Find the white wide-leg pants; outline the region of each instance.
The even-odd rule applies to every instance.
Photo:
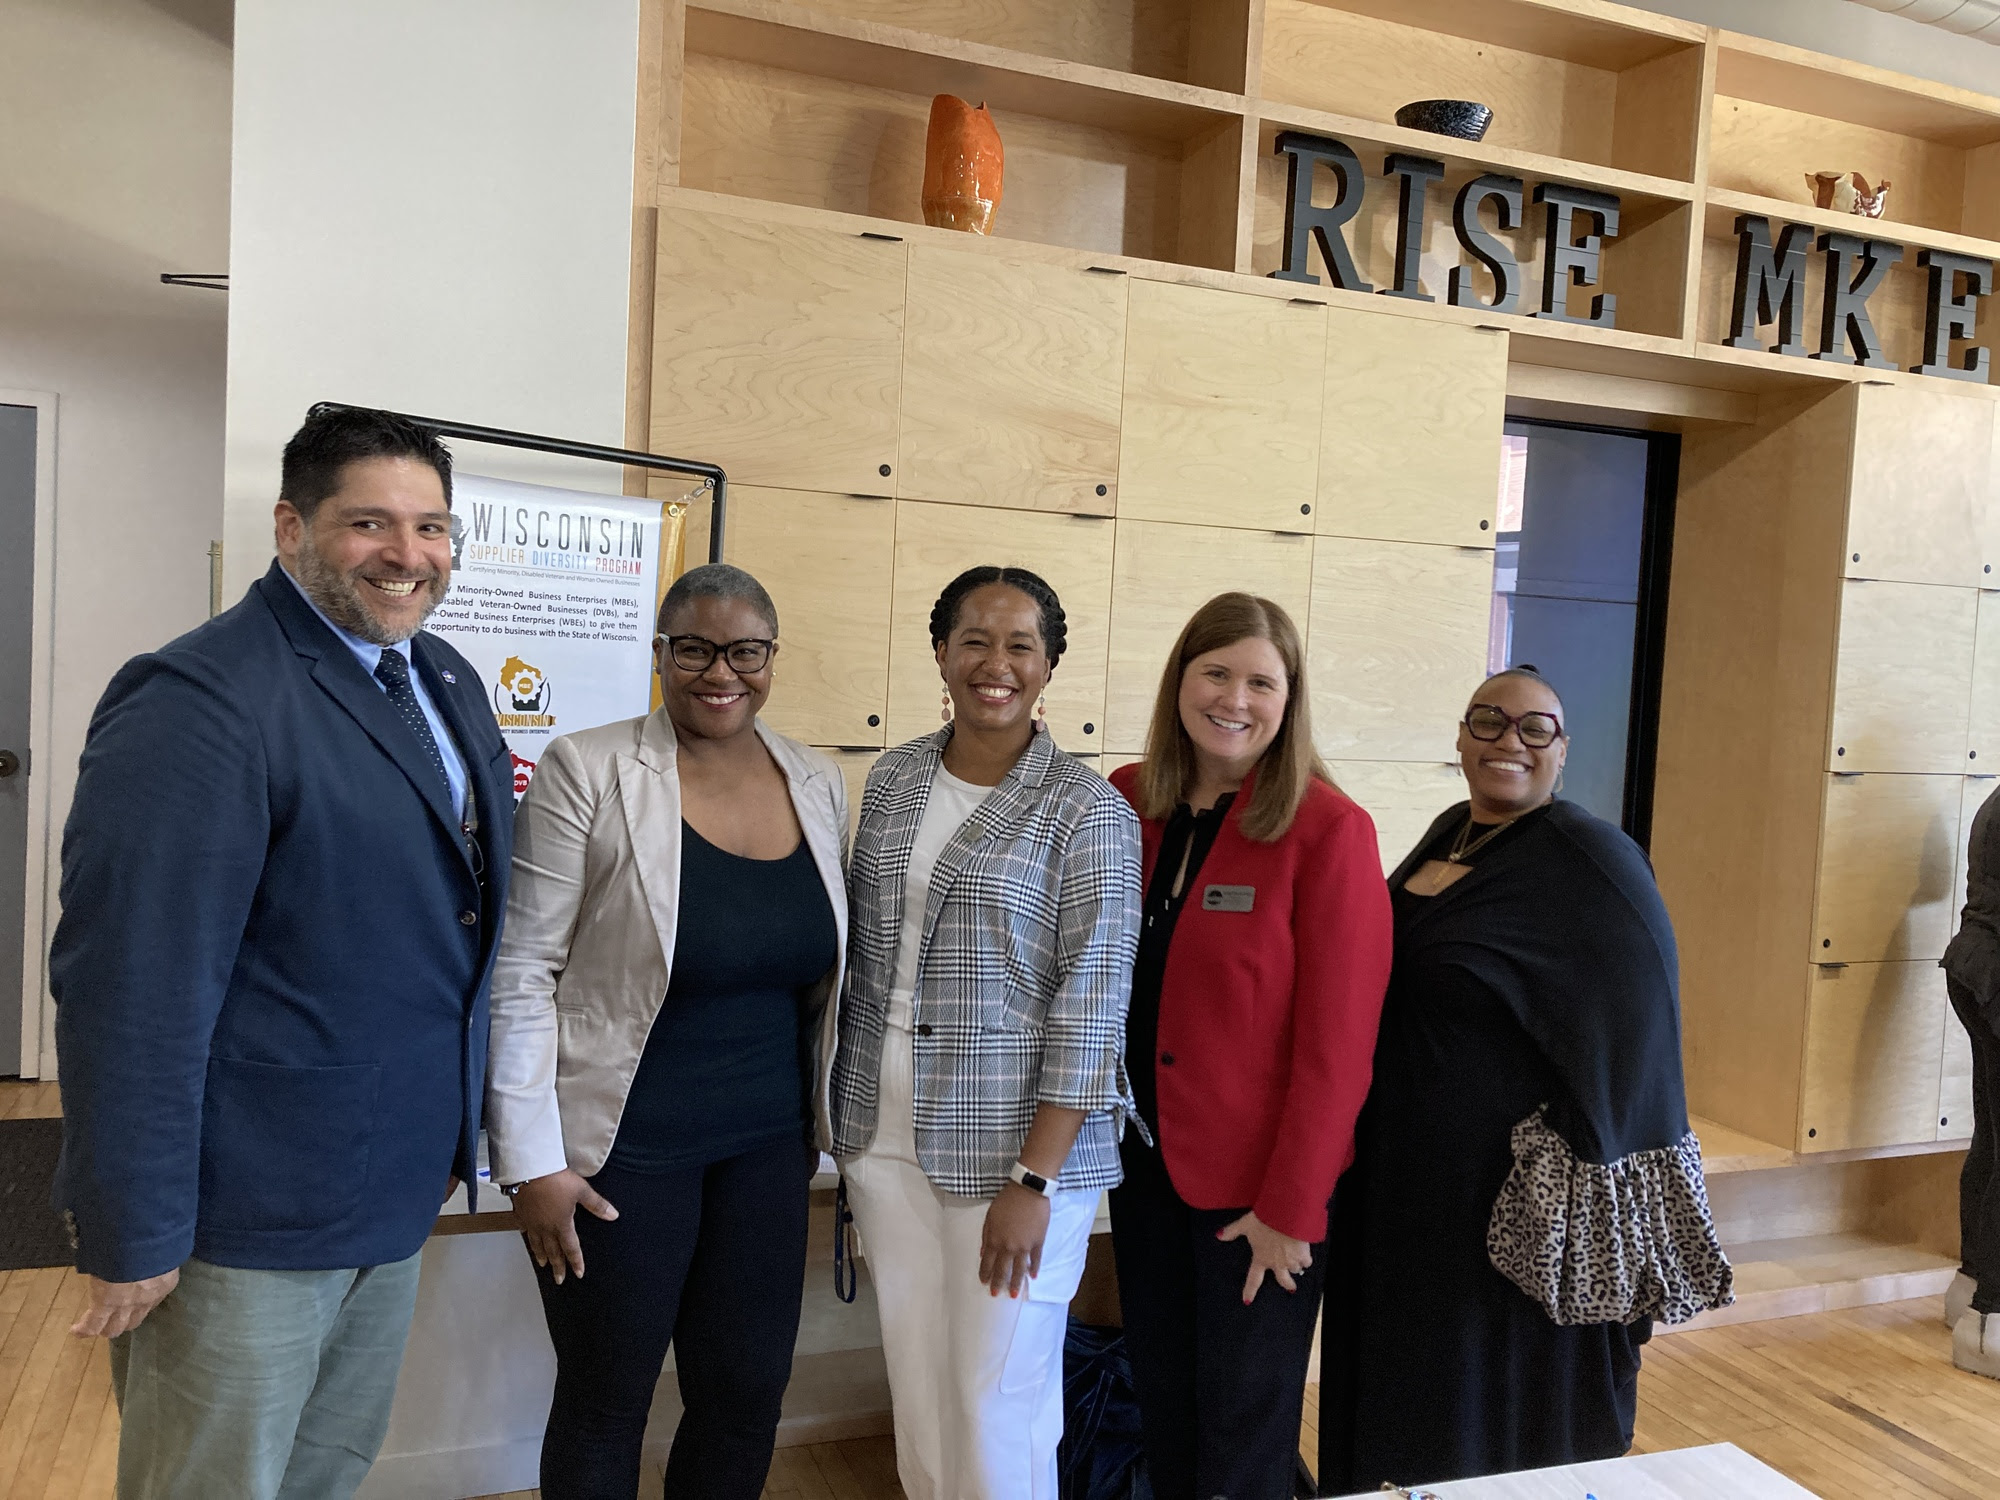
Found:
[[[1068,1307],[1080,1281],[1099,1193],[1066,1190],[1055,1197],[1038,1275],[1021,1298],[993,1297],[979,1278],[980,1246],[988,1201],[946,1193],[930,1183],[917,1161],[913,1123],[913,1043],[908,1005],[892,1000],[884,1041],[876,1138],[867,1152],[844,1163],[850,1199],[878,1302],[893,1407],[899,1476],[909,1500],[1058,1500],[1057,1451],[1063,1429],[1063,1350]]]

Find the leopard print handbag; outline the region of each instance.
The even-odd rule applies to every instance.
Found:
[[[1514,1166],[1491,1210],[1486,1247],[1492,1264],[1561,1326],[1639,1320],[1675,1323],[1734,1302],[1733,1271],[1719,1243],[1708,1201],[1698,1139],[1691,1129],[1672,1147],[1636,1152],[1606,1166],[1580,1161],[1538,1110],[1511,1130]]]

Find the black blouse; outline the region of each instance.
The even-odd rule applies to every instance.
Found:
[[[804,1138],[810,1094],[810,992],[835,963],[837,922],[811,851],[803,838],[790,856],[762,861],[721,850],[683,822],[679,918],[669,987],[636,1069],[609,1159],[610,1165],[635,1172],[665,1172],[725,1159],[791,1134]]]
[[[1234,792],[1222,795],[1212,808],[1198,812],[1181,802],[1166,822],[1153,875],[1145,895],[1141,931],[1134,964],[1131,997],[1127,1021],[1127,1066],[1139,1117],[1158,1132],[1156,1075],[1160,1001],[1169,948],[1180,912],[1234,800]]]

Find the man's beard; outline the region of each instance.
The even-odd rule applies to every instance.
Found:
[[[370,610],[362,590],[370,586],[357,581],[355,575],[341,573],[316,550],[309,526],[301,537],[295,562],[297,580],[314,604],[332,621],[363,640],[384,647],[396,645],[414,636],[443,599],[449,587],[448,576],[434,569],[418,580],[423,606],[417,622],[406,628],[388,626],[378,620]]]

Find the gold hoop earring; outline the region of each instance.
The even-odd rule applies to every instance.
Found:
[[[941,695],[941,722],[950,723],[953,719],[953,706],[948,684],[943,689]]]
[[[1563,789],[1565,778],[1565,773],[1563,769],[1559,767],[1558,774],[1553,789],[1553,793],[1560,793]]]

